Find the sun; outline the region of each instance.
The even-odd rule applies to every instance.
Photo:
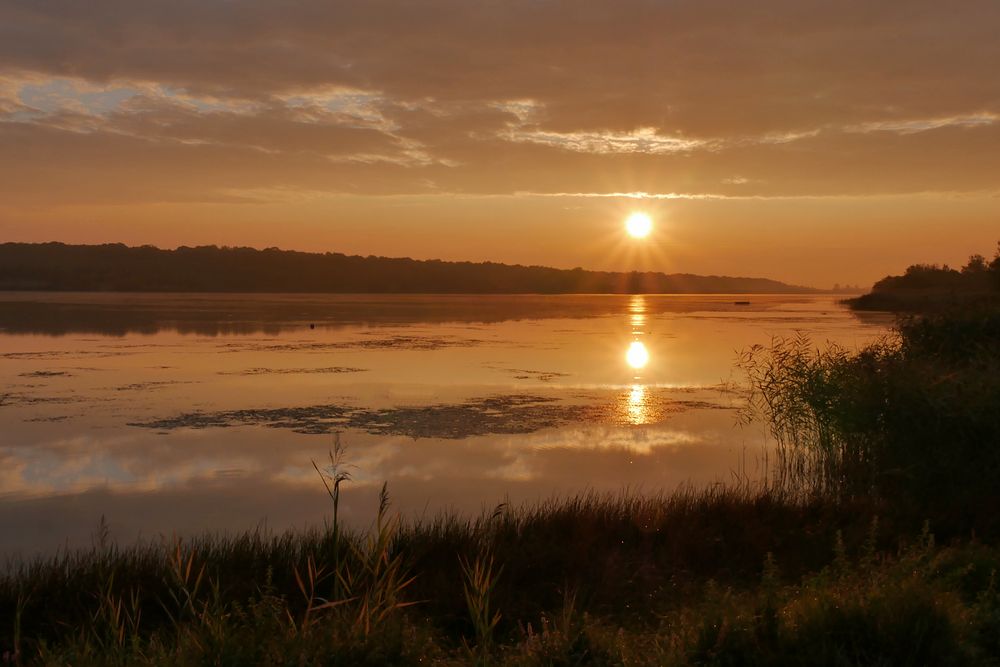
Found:
[[[646,237],[651,233],[653,225],[651,217],[647,214],[643,212],[635,212],[628,217],[625,223],[626,230],[630,236],[637,239]]]

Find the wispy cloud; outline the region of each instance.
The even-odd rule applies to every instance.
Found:
[[[559,132],[540,130],[510,130],[499,135],[508,141],[534,143],[576,152],[597,154],[636,153],[656,155],[687,152],[708,146],[710,142],[700,139],[661,135],[656,128],[647,127],[624,133],[610,132]]]
[[[944,117],[897,120],[880,120],[845,126],[843,130],[847,132],[860,133],[888,132],[905,135],[952,127],[965,128],[973,128],[992,125],[1000,121],[1000,114],[988,112],[977,113]]]

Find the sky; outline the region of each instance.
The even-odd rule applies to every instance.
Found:
[[[973,251],[992,256],[1000,235],[1000,8],[997,0],[727,0],[0,0],[0,241],[118,242],[167,246],[214,244],[607,269],[757,276],[822,287],[840,283],[869,284],[916,261],[962,264]],[[622,222],[631,211],[647,211],[655,221],[654,234],[640,242],[625,237]]]

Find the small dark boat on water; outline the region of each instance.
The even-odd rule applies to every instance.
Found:
[[[751,301],[734,301],[733,304],[736,305],[750,305]]]

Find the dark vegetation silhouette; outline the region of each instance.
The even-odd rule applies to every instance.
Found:
[[[817,351],[807,337],[775,341],[769,346],[748,349],[741,362],[751,383],[749,410],[770,423],[783,457],[777,468],[792,485],[835,498],[876,497],[892,501],[897,512],[909,507],[929,518],[1000,538],[1000,517],[976,508],[1000,507],[1000,343],[1000,309],[982,305],[902,318],[893,334],[854,352],[836,344]]]
[[[814,290],[767,279],[650,272],[625,273],[558,269],[546,267],[399,258],[349,256],[337,253],[320,254],[280,250],[207,246],[163,250],[151,246],[129,247],[122,244],[88,245],[0,243],[0,290],[188,292],[381,293],[429,293],[450,294],[473,293],[804,293]]]
[[[879,310],[916,311],[947,308],[955,305],[985,302],[996,302],[1000,297],[1000,242],[992,261],[979,254],[971,255],[967,264],[960,269],[952,269],[948,265],[928,264],[917,264],[909,266],[903,275],[885,277],[874,285],[871,292],[846,302],[854,308],[860,310]]]
[[[807,337],[771,341],[771,346],[755,346],[744,353],[740,363],[749,381],[748,414],[767,421],[781,447],[778,469],[795,486],[836,498],[877,497],[891,501],[896,511],[909,509],[969,531],[1000,538],[1000,518],[981,508],[1000,506],[1000,336],[1000,245],[992,262],[977,254],[959,271],[943,266],[912,265],[904,275],[883,279],[869,297],[897,299],[910,307],[899,318],[892,333],[855,351],[834,344],[818,350]]]
[[[874,501],[848,502],[762,490],[720,488],[663,496],[583,496],[520,510],[503,505],[473,521],[449,516],[413,525],[396,521],[383,493],[378,519],[366,535],[328,525],[323,531],[281,535],[255,533],[121,548],[112,543],[109,526],[100,524],[91,550],[29,564],[0,579],[0,648],[13,664],[89,664],[568,665],[905,665],[990,664],[1000,656],[1000,599],[993,576],[1000,567],[1000,550],[978,542],[938,547],[932,532],[910,527]]]

